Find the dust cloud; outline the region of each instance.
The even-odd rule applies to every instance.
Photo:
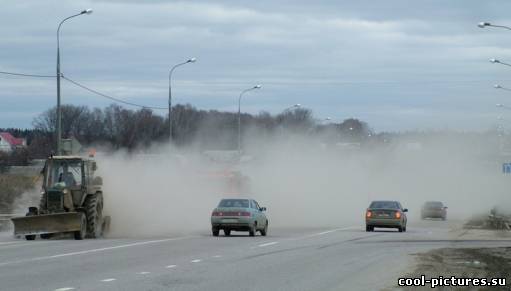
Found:
[[[439,200],[448,206],[448,219],[466,219],[477,213],[486,213],[497,204],[511,205],[509,195],[510,178],[501,173],[501,159],[497,156],[494,144],[482,138],[460,139],[456,136],[430,136],[419,141],[400,140],[384,143],[368,143],[358,147],[350,147],[340,144],[326,145],[303,136],[269,137],[263,138],[254,135],[245,138],[246,160],[232,165],[211,162],[199,153],[188,152],[162,145],[140,153],[118,153],[98,156],[99,169],[104,181],[105,213],[112,216],[111,236],[151,236],[208,231],[211,212],[222,197],[252,197],[268,209],[267,213],[271,227],[334,227],[363,224],[364,211],[372,200],[399,200],[405,208],[409,209],[408,217],[410,222],[419,219],[421,204],[429,200]],[[250,178],[251,192],[237,194],[228,193],[224,183],[210,174],[227,169],[238,170]]]
[[[130,154],[119,152],[107,157],[98,158],[99,169],[98,174],[102,176],[104,181],[104,215],[111,215],[111,231],[110,236],[150,236],[181,233],[188,233],[207,228],[210,215],[221,196],[219,183],[209,176],[206,168],[197,161],[193,154],[189,154],[185,157],[178,153],[176,149],[165,146],[152,149],[151,154]]]
[[[256,181],[254,195],[261,203],[267,205],[274,225],[290,227],[360,225],[364,223],[363,216],[366,208],[372,200],[399,200],[404,207],[409,209],[408,217],[411,222],[420,218],[420,208],[425,201],[432,200],[442,201],[448,208],[448,219],[466,219],[477,213],[487,213],[492,206],[503,203],[510,205],[509,191],[511,184],[511,178],[501,174],[501,165],[492,155],[492,146],[472,148],[463,142],[441,138],[430,139],[420,144],[400,141],[385,145],[356,149],[337,146],[323,148],[319,145],[297,138],[269,149],[251,170],[251,177]]]

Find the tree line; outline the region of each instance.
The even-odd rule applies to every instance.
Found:
[[[91,145],[104,146],[113,149],[124,149],[131,150],[148,146],[153,143],[167,141],[169,137],[169,124],[168,116],[162,116],[149,109],[132,110],[115,104],[103,108],[91,108],[86,106],[62,105],[62,138],[75,138],[83,145],[87,146]],[[340,123],[327,123],[315,119],[311,110],[304,108],[298,108],[273,115],[264,111],[257,114],[241,113],[242,135],[250,130],[254,130],[265,135],[293,133],[314,136],[330,142],[345,140],[352,141],[360,140],[370,135],[371,131],[367,123],[353,118],[347,119]],[[202,110],[188,105],[177,105],[172,108],[173,143],[178,146],[197,145],[201,149],[231,150],[237,147],[237,127],[238,117],[237,113],[212,110]],[[23,157],[32,158],[44,158],[55,150],[56,108],[51,108],[42,113],[34,119],[32,129],[0,129],[0,131],[10,132],[13,136],[27,138],[27,148],[16,151],[11,156],[10,163],[20,163],[12,159],[23,161]],[[0,155],[0,164],[8,159],[5,153]]]

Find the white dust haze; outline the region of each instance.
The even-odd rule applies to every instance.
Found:
[[[439,200],[448,206],[448,219],[466,219],[475,214],[486,213],[496,204],[511,205],[509,197],[511,178],[502,174],[500,160],[496,158],[493,144],[482,139],[470,142],[446,136],[423,138],[421,142],[399,141],[354,149],[339,145],[326,146],[304,137],[296,136],[262,138],[255,136],[245,139],[245,150],[253,159],[237,164],[212,163],[197,153],[184,152],[167,146],[154,147],[143,154],[129,154],[121,152],[98,156],[99,172],[104,181],[105,213],[112,216],[111,237],[138,236],[160,236],[179,233],[207,233],[210,228],[210,214],[222,197],[237,197],[227,189],[221,179],[212,177],[211,173],[229,169],[239,170],[250,178],[251,192],[239,195],[253,198],[266,207],[271,227],[329,227],[363,225],[364,211],[372,200],[399,200],[409,211],[410,228],[419,217],[421,204],[428,200]]]

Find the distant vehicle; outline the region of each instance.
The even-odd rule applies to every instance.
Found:
[[[408,212],[408,209],[404,209],[398,201],[373,201],[368,208],[365,215],[366,221],[366,232],[374,231],[374,227],[383,228],[397,228],[401,232],[406,232],[407,222],[406,212]]]
[[[442,204],[444,203],[437,201],[429,201],[424,203],[421,210],[421,217],[422,219],[431,218],[441,218],[442,220],[446,220],[447,216],[447,207]]]
[[[229,236],[232,231],[248,231],[250,236],[254,236],[258,230],[262,236],[266,236],[268,231],[268,220],[266,216],[263,212],[266,211],[266,207],[260,207],[256,201],[252,199],[222,199],[217,207],[213,210],[211,218],[212,232],[213,236],[218,236],[220,231],[223,230],[225,235]]]

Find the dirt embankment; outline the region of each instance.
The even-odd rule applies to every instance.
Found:
[[[509,284],[511,283],[511,247],[498,247],[494,248],[446,248],[438,249],[417,255],[418,264],[413,272],[404,277],[417,278],[424,274],[426,278],[436,278],[440,276],[447,277],[454,276],[458,278],[506,278],[507,287],[452,287],[437,287],[436,290],[510,290]],[[424,287],[403,287],[404,290],[431,290],[430,286]]]

